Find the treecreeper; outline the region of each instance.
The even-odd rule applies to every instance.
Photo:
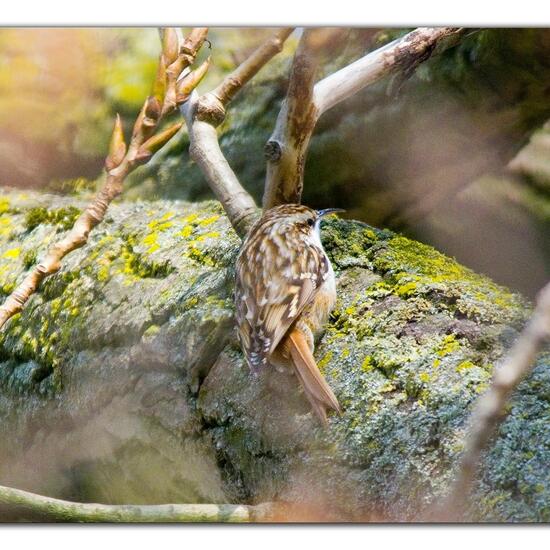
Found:
[[[303,386],[304,393],[322,423],[327,426],[327,408],[342,413],[338,401],[319,369],[313,356],[315,337],[322,329],[336,301],[336,289],[334,271],[320,241],[320,224],[323,216],[341,210],[332,208],[317,211],[299,204],[286,204],[269,209],[252,227],[244,241],[236,262],[235,302],[239,337],[248,365],[253,373],[270,366],[279,369],[292,368]]]

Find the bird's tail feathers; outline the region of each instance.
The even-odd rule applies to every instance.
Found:
[[[319,370],[305,337],[298,329],[292,330],[287,339],[287,343],[293,366],[302,384],[306,396],[311,404],[313,409],[324,425],[327,425],[327,420],[326,409],[329,408],[341,414],[341,409],[337,399],[330,387]]]

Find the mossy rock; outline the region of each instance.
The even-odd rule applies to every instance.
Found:
[[[328,430],[320,428],[291,373],[265,372],[252,378],[235,339],[232,302],[233,268],[239,242],[217,202],[157,201],[113,204],[105,221],[93,231],[87,245],[66,258],[63,268],[43,285],[21,313],[9,322],[0,337],[0,483],[71,499],[110,502],[254,502],[282,500],[320,507],[338,519],[413,519],[445,492],[462,448],[466,422],[474,399],[486,389],[494,367],[511,344],[531,311],[528,302],[423,244],[357,222],[333,219],[325,223],[322,236],[338,277],[338,303],[316,351],[317,361],[345,410],[341,417],[331,416]],[[534,372],[515,393],[509,415],[485,459],[468,519],[498,521],[548,521],[550,517],[550,434],[548,423],[550,393],[549,354],[542,355]],[[5,190],[0,201],[0,278],[5,295],[23,277],[32,257],[40,259],[49,244],[66,230],[63,219],[29,228],[24,222],[29,211],[39,206],[47,211],[85,207],[73,198]]]

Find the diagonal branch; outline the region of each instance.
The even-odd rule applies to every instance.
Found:
[[[316,84],[314,92],[315,102],[319,116],[338,103],[350,97],[365,87],[386,76],[401,71],[409,72],[430,57],[434,49],[441,40],[450,36],[462,34],[466,29],[447,27],[439,28],[419,28],[392,42],[368,54],[356,61],[325,78]]]
[[[103,187],[76,221],[72,229],[58,242],[51,246],[40,263],[33,267],[21,283],[4,302],[0,308],[0,328],[14,315],[20,311],[45,278],[55,273],[60,269],[63,258],[72,251],[85,245],[91,230],[102,221],[111,202],[122,193],[125,178],[140,165],[145,163],[176,134],[181,126],[181,122],[159,132],[159,125],[164,115],[172,111],[177,105],[176,79],[193,62],[205,36],[204,29],[194,29],[184,42],[185,48],[180,47],[178,36],[169,29],[163,34],[163,47],[153,88],[153,95],[147,98],[134,124],[130,144],[126,145],[120,120],[117,116],[105,165],[107,175]],[[198,69],[183,78],[187,90],[198,84],[196,73]]]
[[[370,53],[358,60],[318,82],[311,91],[312,82],[307,80],[301,85],[289,90],[286,102],[283,106],[278,118],[275,130],[266,145],[266,155],[268,164],[263,203],[264,209],[287,202],[300,202],[303,185],[303,174],[308,144],[318,119],[326,111],[370,84],[388,75],[398,72],[410,72],[419,64],[428,59],[439,42],[450,35],[461,35],[464,29],[444,27],[442,28],[420,28],[389,44]],[[307,114],[307,124],[295,125],[290,122],[287,104],[293,102],[301,102],[302,108]],[[299,72],[295,78],[301,78]]]
[[[201,169],[211,189],[223,206],[233,227],[240,236],[244,236],[255,219],[258,211],[254,199],[241,185],[219,147],[216,128],[225,119],[226,107],[231,100],[246,83],[282,49],[284,42],[294,29],[284,28],[278,31],[255,50],[234,72],[229,75],[213,90],[199,97],[195,92],[179,109],[186,120],[190,141],[190,155]]]
[[[214,125],[196,118],[196,110],[201,99],[195,91],[189,100],[181,107],[181,111],[186,121],[188,129],[190,142],[190,156],[197,163],[207,180],[210,188],[222,205],[233,227],[240,236],[245,235],[257,212],[257,207],[251,195],[243,188],[222,152],[219,145],[216,128]]]
[[[246,505],[222,504],[171,504],[149,505],[109,505],[93,503],[81,503],[52,498],[9,487],[0,486],[0,503],[12,506],[21,506],[33,512],[43,514],[62,521],[124,523],[137,522],[141,523],[150,522],[202,522],[239,523],[255,521],[259,522],[268,520],[275,510],[275,505],[271,503],[265,503],[254,506]]]
[[[449,495],[436,514],[436,519],[452,521],[460,521],[465,510],[482,454],[487,448],[490,440],[506,417],[505,406],[513,392],[524,378],[532,371],[536,357],[543,345],[550,337],[550,282],[540,291],[534,313],[505,360],[495,372],[489,390],[478,401],[471,416],[471,427],[466,437],[465,450],[459,463],[458,473]]]
[[[224,79],[212,92],[224,106],[228,104],[245,84],[273,57],[282,50],[284,43],[293,31],[293,28],[282,28],[269,38],[259,47],[235,70],[224,78]]]

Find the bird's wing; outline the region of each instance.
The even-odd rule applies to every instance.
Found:
[[[240,339],[251,368],[255,369],[268,364],[269,355],[273,352],[291,325],[314,296],[317,289],[322,283],[329,269],[328,261],[323,251],[316,246],[298,247],[276,247],[272,251],[270,246],[265,249],[259,263],[257,256],[251,257],[250,251],[243,250],[237,263],[236,300]]]

